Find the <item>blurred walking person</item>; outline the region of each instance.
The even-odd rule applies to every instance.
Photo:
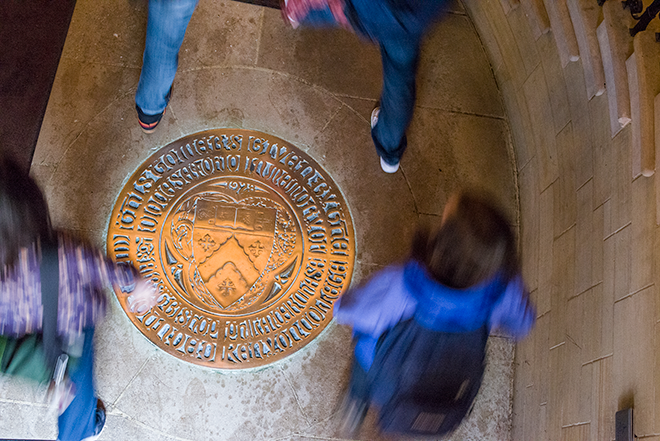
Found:
[[[96,439],[105,423],[105,407],[95,395],[93,372],[93,340],[94,328],[105,312],[108,303],[103,290],[113,285],[120,287],[135,309],[143,311],[154,306],[156,301],[155,291],[150,283],[138,278],[136,269],[125,265],[116,265],[100,251],[69,235],[52,229],[45,199],[35,181],[20,167],[9,158],[0,158],[0,374],[22,376],[44,383],[59,384],[53,397],[58,414],[59,441],[76,441]]]
[[[535,309],[523,284],[514,237],[506,217],[490,196],[473,191],[462,191],[453,195],[446,205],[442,220],[434,230],[419,228],[413,242],[411,256],[404,262],[391,265],[378,272],[361,286],[346,293],[334,307],[335,318],[338,322],[353,327],[354,359],[349,387],[342,411],[342,436],[355,436],[370,404],[379,408],[379,427],[385,432],[424,435],[443,435],[453,431],[469,411],[480,386],[484,370],[486,341],[489,332],[498,329],[518,340],[529,333],[535,322]]]
[[[412,119],[415,100],[416,84],[415,80],[419,61],[420,46],[422,38],[431,25],[438,20],[449,0],[282,0],[282,10],[284,19],[294,27],[303,26],[315,27],[336,26],[351,30],[377,44],[380,49],[383,73],[383,86],[380,98],[371,115],[371,135],[380,159],[381,168],[387,173],[395,173],[398,169],[401,158],[407,146],[406,131]]]

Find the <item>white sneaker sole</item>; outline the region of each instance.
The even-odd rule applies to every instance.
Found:
[[[394,173],[398,171],[400,163],[398,161],[396,165],[391,165],[387,163],[386,163],[382,157],[380,157],[380,163],[382,170],[386,173]]]
[[[371,126],[372,130],[376,125],[378,121],[380,111],[380,107],[375,107],[372,111],[370,119]]]

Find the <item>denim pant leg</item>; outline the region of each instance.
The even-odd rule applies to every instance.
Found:
[[[339,25],[334,17],[331,12],[329,7],[325,7],[327,8],[315,10],[310,10],[308,14],[303,19],[300,24],[305,27],[318,28],[325,28],[338,27]]]
[[[68,370],[68,376],[74,384],[76,392],[75,397],[66,410],[58,418],[59,441],[79,441],[94,434],[95,426],[95,419],[97,399],[95,393],[93,375],[93,359],[94,355],[93,344],[94,329],[85,329],[85,338],[82,355]]]
[[[401,37],[399,38],[388,38],[379,40],[383,71],[383,87],[380,100],[380,111],[377,125],[372,130],[372,138],[379,156],[383,158],[386,163],[393,165],[398,163],[407,145],[405,133],[412,119],[415,99],[415,82],[419,56],[420,39],[412,37]]]
[[[163,112],[167,105],[166,97],[172,85],[178,65],[178,53],[184,38],[185,32],[198,0],[149,0],[147,33],[141,73],[136,95],[136,104],[146,115],[155,115]]]

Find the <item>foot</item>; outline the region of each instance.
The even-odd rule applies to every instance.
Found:
[[[393,173],[397,172],[399,168],[400,162],[397,162],[397,163],[393,165],[389,164],[381,157],[380,158],[380,163],[382,170],[386,173]]]
[[[97,405],[95,415],[95,429],[93,435],[84,439],[83,441],[93,441],[98,439],[106,421],[106,409],[103,402],[97,398]]]
[[[165,113],[166,109],[159,113],[154,115],[148,115],[144,113],[140,107],[136,103],[136,108],[138,116],[138,121],[141,128],[144,132],[148,134],[153,133],[160,122],[162,118]],[[168,104],[172,94],[172,86],[165,97],[166,105]]]
[[[343,401],[337,414],[339,423],[338,432],[339,438],[356,439],[367,412],[368,408],[366,401],[354,398],[347,394]]]
[[[136,104],[136,108],[138,115],[138,122],[142,131],[148,134],[153,133],[160,122],[166,110],[158,114],[154,115],[146,115]]]

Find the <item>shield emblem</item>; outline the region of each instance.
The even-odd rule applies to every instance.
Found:
[[[198,272],[206,288],[222,307],[226,308],[247,293],[267,269],[273,247],[277,212],[276,208],[244,205],[238,203],[214,201],[199,199],[196,204],[193,226],[192,243],[193,257],[196,263]]]

